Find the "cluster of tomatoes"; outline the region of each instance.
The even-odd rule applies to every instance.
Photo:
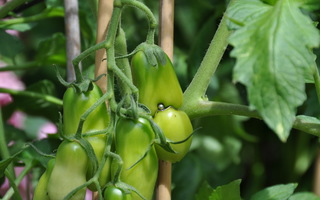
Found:
[[[139,90],[139,97],[138,102],[149,109],[148,118],[140,116],[130,117],[116,116],[115,120],[110,120],[110,112],[104,102],[92,111],[85,120],[82,127],[81,133],[93,133],[100,130],[106,130],[110,123],[114,121],[112,144],[108,146],[108,134],[88,134],[84,137],[85,141],[75,139],[63,141],[58,148],[55,158],[48,163],[47,169],[41,178],[35,191],[34,200],[40,199],[61,200],[67,196],[71,199],[84,199],[87,188],[93,191],[103,191],[103,196],[105,200],[126,199],[152,199],[158,174],[158,159],[173,162],[181,161],[190,147],[193,128],[187,114],[179,110],[183,102],[183,93],[170,60],[163,51],[164,60],[157,60],[156,66],[149,63],[146,53],[142,50],[135,53],[131,62],[131,67],[133,83]],[[67,139],[79,131],[79,122],[84,113],[103,96],[99,87],[93,82],[90,90],[86,92],[78,92],[72,87],[68,88],[64,96],[63,125],[63,133]],[[155,126],[165,135],[165,143],[169,145],[171,151],[164,149],[162,144],[156,142],[159,136],[155,132]],[[97,175],[97,165],[100,169],[97,176],[99,184],[92,183],[86,184],[93,177]],[[87,154],[94,152],[95,160]],[[116,155],[120,157],[120,161],[109,155]],[[85,149],[88,142],[89,150]]]

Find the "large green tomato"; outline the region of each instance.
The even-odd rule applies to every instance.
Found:
[[[94,83],[92,83],[93,87],[90,91],[79,93],[72,87],[68,88],[64,95],[63,100],[63,112],[64,134],[68,136],[74,135],[76,133],[81,116],[98,100],[103,96],[101,89]],[[105,103],[103,103],[90,113],[84,123],[83,128],[83,132],[102,130],[107,128],[110,120],[108,111]],[[98,160],[99,164],[102,158],[106,144],[106,135],[99,135],[97,136],[90,136],[85,138],[92,146]],[[102,187],[110,180],[110,172],[111,174],[110,163],[111,163],[110,158],[108,158],[99,177],[99,182]],[[94,175],[91,167],[89,163],[89,166],[87,174],[87,178],[90,179]],[[89,186],[89,189],[96,191],[97,190],[94,184]]]
[[[75,134],[78,128],[80,118],[97,100],[101,98],[103,94],[100,88],[93,82],[93,86],[92,90],[86,92],[78,93],[73,87],[69,87],[66,91],[63,98],[63,131],[66,136],[71,136]],[[99,106],[92,112],[90,114],[87,118],[84,123],[82,132],[86,132],[99,130],[106,129],[109,123],[109,115],[105,104],[104,103]]]
[[[50,200],[48,194],[47,190],[48,182],[50,178],[52,171],[54,167],[55,161],[55,159],[51,159],[48,163],[46,171],[43,173],[39,180],[34,192],[33,200]]]
[[[151,111],[152,117],[157,110],[158,104],[162,103],[165,107],[172,106],[176,108],[180,108],[182,104],[183,100],[183,93],[178,80],[172,64],[169,58],[166,55],[166,64],[162,65],[158,60],[158,66],[153,66],[148,63],[146,55],[143,51],[138,51],[133,57],[131,62],[132,70],[133,82],[139,90],[139,102],[147,106]]]
[[[131,200],[131,194],[127,194],[121,189],[114,186],[109,186],[105,189],[104,194],[104,199],[107,200]]]
[[[171,107],[169,107],[164,110],[159,111],[155,114],[154,121],[162,130],[165,136],[171,141],[176,142],[182,141],[190,136],[193,132],[193,128],[190,120],[188,116],[185,112],[177,110]],[[185,156],[189,149],[192,141],[192,136],[186,141],[179,144],[171,144],[172,148],[178,153],[172,153],[164,150],[160,146],[156,145],[156,149],[159,159],[169,161],[173,163],[181,160]]]
[[[118,120],[116,125],[115,136],[115,145],[116,153],[121,157],[123,161],[123,165],[122,172],[120,176],[122,181],[136,188],[147,200],[151,200],[153,195],[155,184],[157,179],[158,169],[158,160],[156,152],[154,146],[149,147],[153,144],[154,137],[155,137],[151,126],[149,122],[145,119],[141,118],[135,120],[122,118]],[[132,199],[135,200],[142,200],[136,193],[132,192]],[[149,148],[150,149],[146,156],[139,162],[134,166],[133,166],[137,161],[143,157]]]
[[[55,164],[52,171],[47,187],[48,193],[50,200],[61,200],[72,191],[72,190],[86,182],[86,174],[88,166],[88,161],[89,159],[86,152],[78,142],[63,141],[60,145],[57,151]],[[71,199],[74,200],[80,200],[85,198],[86,188],[83,188],[74,195]]]

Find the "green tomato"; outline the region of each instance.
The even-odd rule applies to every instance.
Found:
[[[147,200],[151,200],[153,195],[154,189],[156,183],[158,171],[158,160],[156,152],[154,146],[149,147],[153,144],[154,137],[155,137],[151,126],[149,122],[145,119],[141,118],[135,120],[122,118],[118,120],[116,125],[115,138],[115,145],[116,153],[121,157],[123,162],[123,166],[122,171],[120,176],[122,181],[136,188]],[[132,192],[132,199],[135,200],[142,200],[136,193]],[[150,147],[150,150],[142,160],[141,159],[145,154]],[[134,165],[139,159],[140,161],[135,165]]]
[[[97,136],[94,136],[86,137],[86,139],[92,146],[98,161],[99,166],[100,165],[106,145],[106,135],[101,135]],[[111,159],[112,158],[108,157],[101,171],[98,179],[99,181],[100,186],[102,187],[106,184],[111,180]],[[91,163],[89,163],[89,167],[87,173],[87,180],[94,176],[91,166]],[[97,191],[96,185],[93,183],[89,185],[88,188],[93,191]]]
[[[43,173],[39,180],[34,192],[33,200],[50,200],[48,194],[47,190],[48,182],[50,178],[52,171],[54,167],[55,161],[55,159],[52,159],[48,162],[46,171]]]
[[[61,200],[72,191],[72,190],[86,182],[86,175],[88,164],[88,157],[85,151],[79,143],[75,142],[63,141],[60,145],[57,151],[55,164],[52,171],[47,187],[48,193],[50,200]],[[85,198],[86,188],[83,188],[76,193],[71,199],[74,200],[80,200]]]
[[[99,99],[103,96],[101,89],[93,82],[93,89],[87,92],[81,93],[77,93],[75,89],[71,87],[67,89],[64,95],[63,100],[63,112],[64,134],[68,136],[72,136],[76,133],[81,116]],[[97,107],[94,111],[90,113],[84,123],[83,128],[83,132],[102,130],[107,128],[110,120],[109,114],[105,104],[103,103]],[[98,160],[99,164],[102,158],[106,144],[106,135],[99,135],[97,136],[92,136],[86,137],[87,141],[91,144],[94,151]],[[110,176],[111,170],[109,166],[111,162],[110,158],[108,158],[99,177],[99,182],[101,186],[103,186],[110,181]],[[90,179],[94,175],[92,169],[89,163],[87,175],[87,179]],[[97,189],[93,183],[88,187],[95,192]]]
[[[158,66],[153,66],[148,63],[146,55],[143,51],[138,51],[133,57],[131,62],[132,70],[133,82],[135,86],[139,89],[139,102],[147,106],[151,111],[152,117],[157,110],[158,104],[162,103],[165,107],[172,106],[176,108],[180,108],[183,102],[183,93],[178,80],[172,64],[169,58],[166,55],[166,64],[162,65],[158,60]]]
[[[75,89],[71,87],[67,89],[64,95],[63,100],[63,131],[66,136],[71,136],[75,134],[78,128],[80,118],[97,100],[101,98],[103,94],[100,88],[93,82],[93,89],[89,91],[82,93],[78,93]],[[86,132],[100,130],[107,128],[109,123],[109,115],[105,104],[103,103],[96,108],[87,118],[84,123],[82,132]]]
[[[104,194],[104,199],[107,200],[131,200],[131,194],[127,194],[121,189],[114,186],[109,186],[105,189]]]
[[[159,111],[155,114],[154,121],[162,130],[166,138],[174,142],[182,141],[190,136],[193,132],[193,128],[190,120],[188,116],[185,112],[176,110],[171,107],[169,107],[164,110]],[[178,153],[172,153],[167,151],[160,147],[161,146],[156,145],[156,149],[159,159],[169,161],[173,163],[181,160],[185,156],[189,149],[192,141],[192,136],[186,141],[179,144],[171,144],[172,148]]]

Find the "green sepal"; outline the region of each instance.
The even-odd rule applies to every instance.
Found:
[[[129,191],[136,193],[141,199],[146,200],[146,198],[134,187],[130,185],[120,181],[114,184],[114,185],[119,188],[120,188],[126,193],[130,193]]]
[[[93,172],[92,177],[95,174],[98,168],[98,161],[93,149],[91,145],[86,139],[82,138],[76,138],[76,141],[80,143],[79,144],[83,147],[86,152],[91,164],[90,166],[92,169],[91,171]]]
[[[166,55],[164,51],[158,46],[154,44],[141,43],[134,51],[134,52],[143,51],[145,54],[147,58],[147,62],[151,65],[155,67],[158,67],[158,63],[162,65],[165,65],[167,62]]]
[[[156,136],[156,143],[162,147],[165,150],[171,153],[176,153],[174,154],[178,153],[172,148],[170,144],[167,140],[167,139],[163,133],[163,131],[161,129],[150,117],[142,116],[143,118],[147,119],[150,123],[153,130]]]

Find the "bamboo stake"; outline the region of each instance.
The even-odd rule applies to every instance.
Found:
[[[73,66],[72,61],[76,56],[80,54],[81,49],[80,34],[79,22],[78,11],[78,0],[64,0],[65,12],[65,23],[66,39],[67,61],[67,80],[70,82],[75,80],[75,72]],[[80,64],[79,67],[81,66]]]
[[[174,0],[160,0],[160,17],[159,40],[159,44],[164,51],[173,62],[173,47],[174,41],[173,43],[174,36],[173,38],[174,28]],[[156,200],[171,200],[171,179],[172,163],[164,161],[159,161],[158,185],[156,193]]]
[[[113,0],[99,0],[98,7],[97,31],[97,33],[96,43],[99,43],[103,41],[106,37],[107,28],[112,15],[113,5]],[[106,49],[101,49],[96,52],[95,63],[95,75],[96,77],[107,72]],[[97,84],[102,90],[105,94],[107,87],[107,79],[106,77],[102,77],[99,81],[96,82]]]
[[[97,28],[96,43],[99,43],[105,40],[109,22],[111,18],[113,9],[113,0],[99,0],[98,5],[97,24]],[[99,76],[99,75],[107,73],[107,68],[106,51],[105,49],[101,49],[97,51],[96,50],[95,63],[95,77]],[[107,89],[107,78],[108,77],[104,76],[103,77],[99,79],[96,83],[101,89],[103,93],[105,93]],[[92,195],[92,200],[97,200],[99,199],[99,195],[97,192],[93,192]]]

